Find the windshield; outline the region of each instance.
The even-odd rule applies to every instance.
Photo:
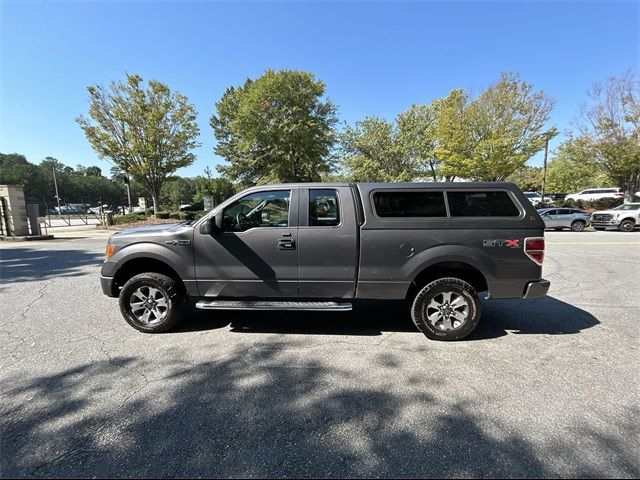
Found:
[[[640,204],[624,204],[614,208],[613,210],[636,210],[640,209]]]
[[[536,197],[540,195],[534,192],[526,192],[524,193],[527,198]]]

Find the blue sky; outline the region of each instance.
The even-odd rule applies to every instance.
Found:
[[[390,119],[414,103],[427,103],[458,86],[476,92],[496,81],[501,71],[515,71],[557,101],[550,123],[567,130],[592,83],[630,70],[638,72],[640,36],[640,2],[518,2],[514,1],[436,2],[123,2],[37,2],[0,0],[1,17],[0,153],[22,153],[35,164],[49,154],[68,165],[99,165],[107,175],[110,165],[96,157],[73,118],[87,111],[86,85],[124,78],[124,72],[137,73],[148,79],[158,79],[189,97],[198,110],[202,146],[196,152],[198,160],[179,174],[193,176],[222,161],[213,154],[214,138],[208,123],[216,101],[228,86],[241,84],[247,77],[255,78],[270,67],[309,70],[326,83],[328,96],[338,105],[341,119],[350,123],[372,114]],[[529,163],[540,164],[540,154]]]

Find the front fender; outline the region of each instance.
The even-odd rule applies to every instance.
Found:
[[[113,277],[123,265],[132,260],[139,258],[147,258],[157,260],[166,264],[178,273],[181,279],[186,280],[190,280],[194,278],[194,271],[193,250],[191,245],[162,245],[151,242],[140,242],[121,246],[116,246],[116,250],[112,257],[103,264],[101,271],[102,277]]]

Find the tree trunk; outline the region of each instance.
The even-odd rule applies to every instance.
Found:
[[[158,211],[158,207],[157,194],[156,192],[152,192],[152,197],[153,205],[154,215],[157,215]]]

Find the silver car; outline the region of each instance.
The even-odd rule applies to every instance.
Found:
[[[573,231],[580,232],[590,225],[590,213],[582,210],[565,208],[545,208],[543,209],[539,209],[538,212],[543,220],[546,228],[560,230],[565,228],[569,228]]]

